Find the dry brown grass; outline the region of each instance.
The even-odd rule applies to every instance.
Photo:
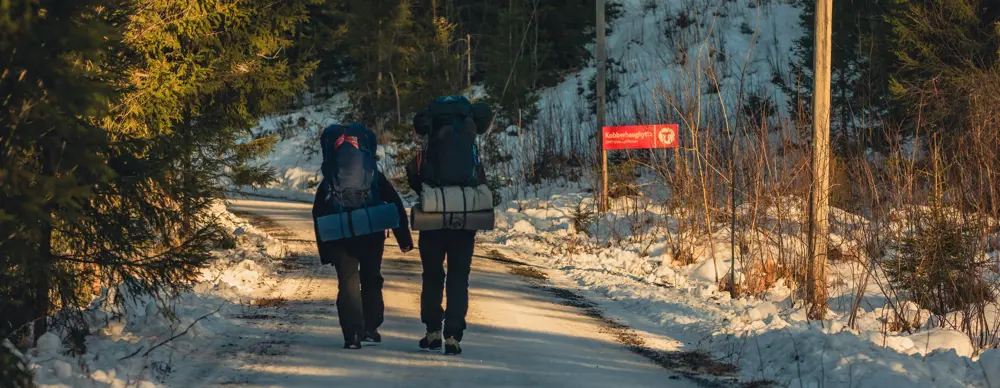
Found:
[[[273,298],[263,298],[254,300],[251,304],[253,307],[268,308],[278,308],[287,306],[288,300],[282,297],[277,297]]]

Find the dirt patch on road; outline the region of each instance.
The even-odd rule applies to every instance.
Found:
[[[537,280],[548,280],[548,276],[544,273],[536,269],[530,267],[516,266],[509,266],[509,272],[514,275]]]
[[[276,222],[270,218],[250,212],[229,209],[231,213],[250,222],[251,224],[265,232],[272,237],[281,240],[286,240],[294,235],[288,230],[282,227]]]

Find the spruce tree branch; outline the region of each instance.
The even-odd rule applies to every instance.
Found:
[[[137,267],[151,267],[144,262],[161,261],[167,256],[190,248],[196,242],[211,235],[209,227],[201,227],[192,237],[187,239],[178,245],[164,248],[164,250],[157,254],[140,258],[137,263],[121,263],[119,264]],[[59,260],[88,264],[106,265],[119,263],[115,263],[103,262],[99,260],[89,259],[92,257],[100,257],[122,251],[119,247],[118,249],[108,249],[92,253],[84,253],[81,255],[58,255],[53,258]],[[87,237],[83,234],[73,234],[69,230],[57,229],[66,235],[81,238]],[[211,220],[210,224],[214,223],[217,219],[217,217]]]
[[[154,30],[170,24],[176,23],[186,17],[190,18],[193,13],[191,11],[194,5],[193,3],[187,5],[184,9],[172,14],[162,15],[158,21],[147,26],[137,33],[127,37],[123,41],[126,43],[131,43],[136,42],[145,37],[146,33],[150,33]],[[136,14],[141,14],[154,6],[147,4],[147,5],[136,10]],[[201,20],[206,19],[208,13],[202,13],[200,19],[189,19],[192,20]]]
[[[117,261],[111,262],[91,259],[78,256],[60,255],[52,256],[55,260],[72,262],[84,264],[89,264],[105,266],[110,265],[117,265],[138,268],[154,268],[158,266],[160,261],[180,250],[187,249],[193,244],[196,239],[192,238],[177,246],[167,248],[162,252],[158,254],[142,258],[136,262],[122,261]],[[96,256],[103,256],[115,251],[111,250],[107,250],[96,254],[86,255],[91,257]],[[204,236],[200,231],[197,236]]]
[[[147,263],[117,262],[104,262],[73,257],[65,256],[52,256],[53,260],[77,263],[104,266],[115,265],[120,266],[138,268],[154,268],[158,265]]]

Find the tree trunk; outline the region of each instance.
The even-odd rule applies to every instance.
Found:
[[[34,327],[34,336],[36,341],[43,334],[47,332],[47,319],[51,304],[49,296],[51,292],[52,284],[52,257],[51,250],[52,228],[51,223],[47,223],[42,226],[42,230],[38,253],[38,262],[35,274],[36,278],[34,282],[35,286]]]
[[[377,36],[376,47],[376,69],[377,73],[376,86],[376,100],[371,114],[375,124],[376,134],[380,137],[384,136],[382,129],[382,119],[379,117],[382,111],[382,107],[381,103],[382,99],[382,88],[383,74],[382,69],[385,67],[383,63],[384,59],[383,47],[384,43],[383,39],[384,33],[381,20],[378,27],[379,29]]]
[[[36,342],[39,337],[47,332],[47,319],[51,304],[50,296],[52,285],[52,255],[51,251],[53,230],[52,223],[54,219],[52,204],[48,204],[46,208],[50,219],[42,221],[37,257],[38,261],[34,273],[34,284],[35,288],[33,316],[34,322],[34,338]],[[56,175],[55,160],[51,150],[44,147],[42,151],[42,174],[47,177],[52,177]]]
[[[840,98],[839,104],[840,118],[840,132],[842,144],[846,144],[847,140],[849,140],[849,107],[847,101],[847,87],[846,69],[850,66],[846,66],[839,72],[838,79],[838,83]]]
[[[397,121],[397,125],[402,125],[403,121],[401,115],[401,101],[399,89],[394,77],[394,73],[389,73],[393,86],[395,94],[396,105]]]
[[[381,87],[383,78],[383,74],[380,70],[377,75],[376,92],[376,99],[375,110],[373,114],[376,124],[376,131],[380,137],[383,136],[382,127],[382,122],[380,118],[378,113],[381,109],[382,93],[382,89]]]
[[[466,34],[467,51],[466,55],[467,65],[467,72],[466,76],[467,86],[471,94],[471,74],[472,70],[471,51],[471,34]]]

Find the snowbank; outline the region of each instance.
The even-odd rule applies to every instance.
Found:
[[[686,350],[708,350],[720,360],[738,365],[745,380],[773,380],[780,386],[851,386],[874,387],[902,386],[929,387],[999,387],[996,349],[979,353],[967,334],[932,319],[931,313],[909,302],[892,308],[877,287],[868,287],[853,329],[843,299],[852,297],[858,285],[852,283],[853,264],[845,262],[833,264],[829,284],[848,283],[831,289],[828,321],[808,321],[802,305],[793,303],[793,289],[780,279],[759,298],[730,299],[728,291],[721,291],[715,275],[715,261],[723,281],[728,274],[731,257],[727,229],[714,238],[716,260],[712,260],[707,240],[694,240],[694,257],[687,262],[679,261],[663,242],[678,237],[665,230],[643,230],[651,243],[622,242],[611,247],[588,244],[592,239],[573,228],[572,213],[579,203],[591,203],[588,194],[568,190],[545,198],[518,201],[499,217],[504,227],[483,236],[505,245],[537,264],[561,271],[582,287],[614,301],[662,330],[660,334],[689,345]],[[596,236],[600,230],[630,231],[629,222],[635,222],[635,216],[613,212],[586,231]],[[912,334],[886,324],[897,320],[895,310],[917,331]],[[998,322],[995,305],[983,313],[991,326]],[[961,317],[948,316],[948,322],[962,322]],[[737,265],[738,280],[744,269]]]
[[[235,237],[237,243],[234,249],[215,251],[216,259],[202,271],[192,290],[166,302],[172,311],[165,315],[154,300],[147,298],[126,298],[128,306],[125,312],[114,309],[106,301],[124,289],[107,291],[85,311],[84,315],[93,331],[86,339],[86,352],[78,356],[70,356],[61,338],[65,333],[47,333],[38,340],[37,347],[29,350],[26,355],[39,387],[135,387],[150,388],[160,386],[180,377],[171,375],[171,371],[184,370],[186,374],[211,360],[212,354],[205,354],[205,349],[211,349],[220,334],[238,332],[239,322],[232,317],[246,309],[250,300],[268,294],[277,281],[273,260],[285,256],[285,245],[225,210],[225,203],[219,202],[212,209],[222,227]]]

